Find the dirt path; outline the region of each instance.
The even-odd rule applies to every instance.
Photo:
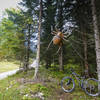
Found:
[[[7,71],[9,72],[4,72],[0,74],[0,80],[1,80],[5,78],[16,73],[19,69],[15,69],[17,70]]]

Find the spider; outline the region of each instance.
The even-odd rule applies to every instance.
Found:
[[[54,35],[54,36],[50,43],[49,44],[47,50],[49,48],[52,42],[53,42],[54,45],[58,45],[59,47],[58,52],[57,50],[57,54],[60,50],[63,44],[63,40],[68,41],[66,40],[70,35],[70,34],[66,32],[64,34],[63,31],[58,30],[55,26],[55,30],[57,31],[53,31],[50,33]]]

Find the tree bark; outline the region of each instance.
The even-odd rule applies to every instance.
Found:
[[[85,72],[85,76],[88,77],[89,77],[89,68],[88,63],[87,50],[87,44],[86,33],[84,31],[83,36],[83,42],[84,54],[84,60]]]
[[[58,22],[59,22],[58,26],[60,29],[61,31],[63,28],[63,2],[60,0],[57,1],[58,11]],[[62,42],[61,48],[59,52],[59,67],[60,71],[64,71],[63,60],[63,44]]]
[[[29,62],[30,50],[30,34],[31,36],[30,31],[31,24],[28,24],[28,37],[27,41],[26,54],[25,60],[24,64],[25,62],[24,68],[25,66],[25,71],[27,71],[29,66]]]
[[[60,71],[64,71],[63,60],[63,47],[61,45],[61,48],[59,52],[59,67]]]
[[[95,43],[96,57],[97,67],[98,79],[100,82],[100,40],[99,31],[97,23],[96,9],[95,4],[95,0],[91,0],[91,5],[92,9],[91,7],[92,11],[93,23],[94,29],[94,33]],[[98,84],[98,90],[100,93],[100,84]]]
[[[40,38],[41,28],[42,16],[42,0],[40,0],[40,7],[39,18],[39,22],[38,33],[38,37],[37,50],[37,54],[36,59],[37,63],[35,68],[34,79],[38,78],[37,77],[38,69],[39,69],[40,59]]]

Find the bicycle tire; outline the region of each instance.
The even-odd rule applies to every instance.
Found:
[[[85,85],[85,90],[86,94],[88,94],[90,96],[99,96],[100,94],[98,91],[98,87],[99,81],[97,79],[93,78],[90,78],[86,80]],[[87,90],[89,90],[91,86],[92,85],[88,86],[90,81],[91,81],[95,82],[96,86],[97,86],[95,90],[97,90],[97,92],[96,93],[91,93]],[[94,88],[91,92],[93,91],[94,92]]]
[[[65,77],[61,80],[61,87],[64,92],[72,92],[74,90],[75,87],[75,83],[74,80],[71,78],[70,77]],[[68,88],[69,88],[69,84],[71,86],[72,85],[72,87],[70,89],[67,89],[64,87],[64,85]],[[65,81],[66,83],[64,84]],[[67,82],[66,81],[67,81]]]

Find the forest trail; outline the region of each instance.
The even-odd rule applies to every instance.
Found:
[[[0,76],[0,80],[1,80],[7,77],[16,73],[19,69],[17,69],[10,71],[1,73]]]

